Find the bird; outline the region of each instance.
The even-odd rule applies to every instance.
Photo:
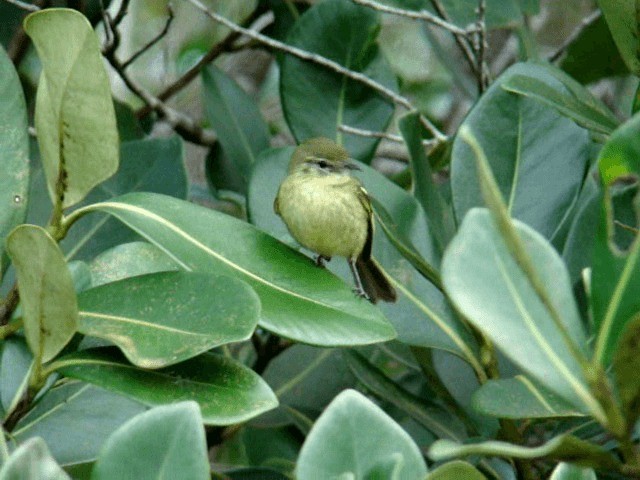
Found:
[[[316,253],[316,264],[322,267],[335,256],[346,258],[354,278],[356,294],[374,303],[378,301],[395,302],[397,297],[395,289],[387,276],[372,255],[372,244],[374,232],[373,212],[370,197],[360,181],[351,174],[355,170],[360,170],[357,164],[351,160],[346,149],[327,138],[319,137],[306,140],[294,150],[288,168],[288,174],[281,183],[274,201],[274,210],[282,219],[292,237],[302,246]]]

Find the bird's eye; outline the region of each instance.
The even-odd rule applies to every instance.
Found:
[[[318,163],[317,163],[320,168],[324,169],[328,167],[328,162],[327,162],[324,160],[319,160]]]

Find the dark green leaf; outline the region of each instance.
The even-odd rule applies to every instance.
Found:
[[[128,364],[114,348],[98,348],[67,355],[53,364],[53,368],[66,376],[77,378],[129,397],[151,406],[173,403],[184,400],[195,400],[200,406],[204,423],[211,425],[225,425],[245,421],[277,406],[277,399],[266,383],[253,371],[229,358],[220,355],[204,354],[177,365],[158,370],[143,370]]]
[[[131,419],[108,438],[92,472],[91,480],[110,480],[120,478],[135,478],[141,480],[149,480],[163,478],[182,478],[208,480],[210,476],[206,442],[202,421],[198,406],[195,402],[182,402],[175,405],[156,407]]]
[[[279,335],[312,344],[329,346],[365,344],[389,340],[395,336],[394,330],[378,309],[367,301],[354,295],[348,286],[324,269],[317,268],[312,261],[244,222],[226,215],[176,199],[160,195],[135,193],[120,197],[116,200],[87,207],[112,214],[170,255],[183,269],[231,276],[247,282],[258,294],[262,304],[260,325]]]
[[[2,466],[0,470],[0,480],[28,480],[32,479],[43,480],[70,480],[70,477],[59,467],[51,456],[46,444],[42,439],[35,438],[26,442],[17,449]]]
[[[257,324],[260,308],[259,299],[250,287],[240,280],[190,272],[162,272],[128,278],[87,290],[78,297],[80,321],[78,327],[80,333],[108,340],[120,348],[131,363],[143,368],[160,368],[186,360],[223,344],[249,339]]]
[[[269,132],[257,106],[254,102],[235,82],[216,67],[212,65],[202,71],[204,94],[204,100],[207,118],[217,135],[225,155],[228,159],[230,164],[225,167],[237,170],[239,176],[243,179],[242,192],[246,191],[249,172],[258,154],[263,150],[269,147]],[[221,185],[217,185],[218,188],[226,188]]]
[[[481,473],[472,465],[466,462],[455,460],[442,465],[430,473],[425,480],[486,480],[486,477]]]
[[[72,278],[61,251],[56,243],[43,228],[31,225],[21,225],[13,230],[7,238],[6,247],[16,269],[24,322],[24,328],[29,348],[40,361],[46,362],[54,358],[68,342],[76,331],[78,319],[77,301]]]
[[[515,75],[530,75],[563,89],[561,83],[542,67],[534,64],[516,64],[495,81],[470,112],[463,124],[472,131],[485,153],[511,216],[527,223],[548,238],[553,238],[569,217],[569,212],[579,193],[588,163],[590,142],[587,132],[549,107],[535,100],[507,92],[501,87]],[[473,154],[470,148],[458,135],[454,141],[451,168],[453,202],[458,223],[471,208],[484,205]]]
[[[53,455],[62,465],[67,465],[92,461],[96,458],[106,438],[128,419],[146,409],[143,405],[113,393],[79,382],[70,382],[50,389],[27,414],[21,419],[12,432],[16,440],[20,442],[36,437],[42,437],[50,447]]]
[[[6,412],[11,412],[22,398],[26,390],[28,383],[28,377],[33,360],[33,357],[24,339],[17,337],[11,337],[4,340],[1,345],[0,362],[0,396],[3,418]]]
[[[281,58],[281,97],[285,117],[294,136],[299,143],[309,138],[322,136],[334,139],[345,147],[353,157],[366,162],[370,159],[379,140],[344,134],[338,130],[341,124],[374,131],[384,131],[389,122],[394,109],[392,104],[372,89],[319,65],[290,56]],[[296,22],[289,33],[287,44],[321,55],[339,63],[349,69],[362,73],[392,90],[396,90],[396,81],[388,65],[375,44],[380,25],[378,15],[373,10],[340,0],[328,0],[311,6]]]
[[[384,412],[372,402],[353,390],[347,390],[338,395],[316,422],[302,447],[296,468],[296,478],[302,480],[324,478],[350,478],[356,480],[371,478],[415,479],[424,478],[427,472],[426,466],[420,451],[408,434]]]
[[[581,365],[564,339],[564,335],[532,286],[532,280],[525,274],[516,261],[488,211],[481,209],[470,210],[457,234],[445,253],[442,270],[444,285],[452,300],[469,321],[482,331],[514,362],[548,388],[569,402],[581,412],[587,412],[604,422],[604,412],[589,390]],[[562,320],[562,327],[573,343],[573,348],[587,357],[587,342],[564,265],[552,246],[539,234],[519,221],[513,221],[514,226],[542,285],[554,287],[547,289],[546,294]]]
[[[613,38],[622,57],[630,71],[637,76],[640,75],[640,59],[637,54],[640,50],[640,40],[639,42],[640,28],[638,25],[638,16],[637,3],[633,0],[598,0],[598,4],[603,13],[610,30]]]
[[[25,19],[24,28],[33,41],[43,66],[36,103],[35,122],[50,196],[54,204],[60,201],[64,207],[74,205],[83,199],[91,189],[115,173],[118,167],[118,134],[110,84],[103,62],[98,39],[87,19],[79,12],[69,9],[46,9],[31,14]],[[61,181],[64,185],[64,193],[55,190]]]
[[[27,114],[25,100],[20,81],[11,61],[6,54],[4,50],[0,45],[0,163],[1,167],[0,176],[0,259],[4,249],[4,240],[8,233],[17,225],[23,222],[26,215],[27,197],[27,191],[29,183],[29,145],[27,129]],[[4,268],[0,260],[0,277]]]
[[[516,419],[525,418],[541,418],[575,416],[584,416],[569,404],[547,389],[535,384],[525,376],[519,375],[513,378],[494,380],[489,381],[476,391],[473,397],[473,406],[481,413],[495,417]]]

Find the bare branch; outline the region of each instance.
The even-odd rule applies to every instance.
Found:
[[[271,48],[287,53],[303,60],[312,62],[327,68],[370,87],[398,105],[410,110],[414,110],[414,107],[408,99],[361,73],[350,70],[338,63],[327,58],[298,48],[273,39],[267,36],[242,27],[222,16],[210,10],[198,0],[187,0],[193,5],[214,21],[226,26],[233,31],[246,36],[261,43]],[[447,137],[441,132],[427,119],[421,116],[421,120],[423,124],[431,133],[438,142],[444,141]]]
[[[486,13],[486,0],[479,0],[477,10],[478,19],[477,22],[477,31],[474,37],[474,47],[476,58],[476,74],[478,90],[479,94],[485,91],[488,85],[488,68],[485,61],[485,57],[487,44],[486,35],[486,25],[485,21]]]
[[[454,39],[474,74],[477,74],[476,60],[471,47],[466,36],[454,33]],[[440,1],[441,0],[429,0],[440,17],[445,21],[450,22],[450,19]]]
[[[596,22],[601,17],[602,13],[600,9],[597,9],[583,19],[581,22],[571,33],[558,48],[554,53],[549,56],[547,60],[550,62],[554,62],[558,60],[570,45],[572,43],[577,39],[584,30]]]
[[[167,5],[168,17],[166,22],[162,31],[136,52],[127,60],[122,63],[122,68],[125,69],[147,51],[163,38],[166,36],[169,30],[170,26],[174,19],[174,13],[171,5]]]
[[[466,30],[442,19],[426,10],[421,10],[417,11],[398,8],[382,4],[372,0],[352,0],[354,3],[359,4],[384,13],[387,13],[413,19],[422,20],[445,29],[455,34],[466,35],[472,32],[474,30]]]
[[[369,138],[376,138],[385,139],[397,143],[404,143],[404,140],[401,136],[392,134],[385,132],[379,132],[373,131],[357,128],[342,124],[339,126],[339,130],[345,133],[350,134],[356,135]],[[434,146],[434,140],[423,140],[422,143],[424,147],[430,148]]]
[[[18,0],[6,0],[4,1],[8,3],[16,6],[21,9],[31,12],[39,11],[41,9],[36,5],[32,4]]]

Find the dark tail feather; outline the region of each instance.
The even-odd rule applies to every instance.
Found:
[[[373,258],[365,259],[361,257],[356,260],[355,265],[364,289],[370,300],[375,303],[379,300],[390,302],[395,302],[397,298],[396,292],[390,281],[381,268]]]

